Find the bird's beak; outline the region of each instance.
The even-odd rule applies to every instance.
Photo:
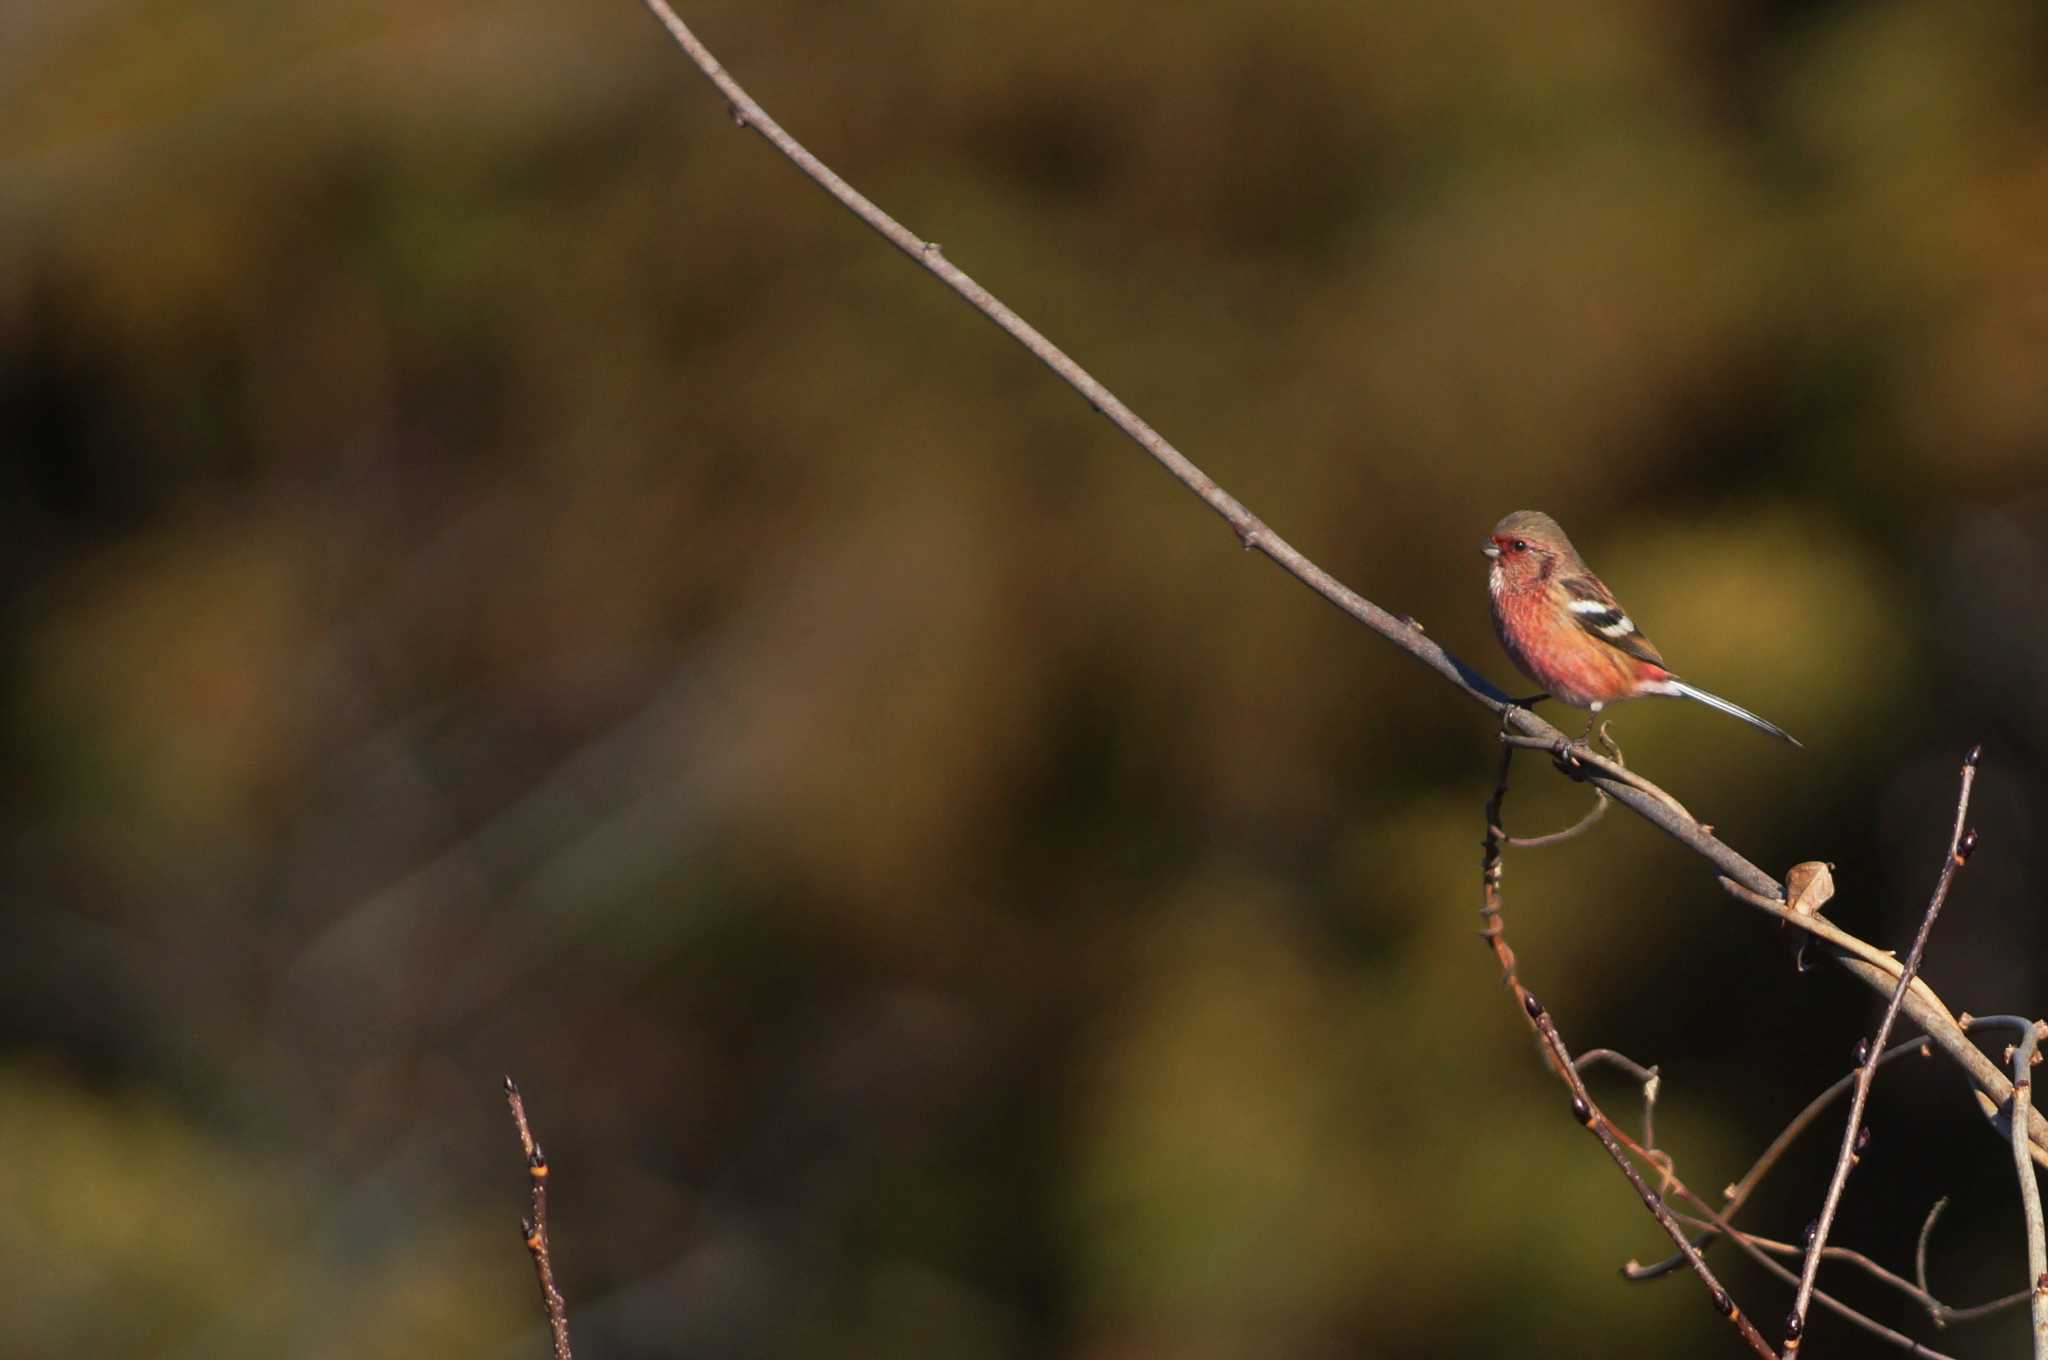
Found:
[[[1490,559],[1497,559],[1501,557],[1502,551],[1500,546],[1488,540],[1481,545],[1481,552]]]

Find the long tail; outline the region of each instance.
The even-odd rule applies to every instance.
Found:
[[[1676,679],[1667,680],[1671,694],[1692,699],[1750,724],[1797,747],[1802,747],[1802,743],[1774,724],[1732,702]]]

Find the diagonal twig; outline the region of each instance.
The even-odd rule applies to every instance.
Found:
[[[1605,1059],[1640,1077],[1645,1091],[1645,1142],[1650,1138],[1650,1110],[1655,1100],[1655,1072],[1608,1050],[1596,1049],[1574,1061],[1545,1007],[1520,983],[1512,950],[1507,944],[1502,916],[1502,850],[1507,838],[1499,827],[1514,748],[1504,744],[1496,784],[1486,806],[1487,833],[1482,843],[1482,940],[1491,947],[1501,965],[1504,984],[1512,988],[1522,1013],[1541,1043],[1546,1059],[1571,1091],[1574,1115],[1597,1137],[1705,1287],[1716,1310],[1729,1319],[1752,1349],[1767,1358],[1772,1355],[1768,1344],[1690,1243],[1659,1192],[1648,1186],[1628,1156],[1631,1150],[1657,1166],[1667,1185],[1676,1184],[1668,1160],[1629,1139],[1592,1101],[1578,1067]]]
[[[572,1360],[566,1305],[555,1281],[551,1251],[546,1192],[550,1167],[543,1149],[532,1134],[521,1092],[509,1074],[504,1081],[504,1089],[529,1173],[530,1209],[521,1226],[523,1239],[531,1255],[549,1327],[555,1360]]]
[[[1973,746],[1964,759],[1950,844],[1937,883],[1873,1039],[1859,1046],[1855,1086],[1838,1157],[1801,1271],[1793,1308],[1786,1322],[1785,1356],[1795,1353],[1802,1338],[1822,1252],[1837,1213],[1846,1179],[1858,1153],[1861,1120],[1876,1070],[1872,1057],[1883,1051],[1924,955],[1932,930],[1958,870],[1967,862],[1977,842],[1974,830],[1965,828],[1969,804],[1982,746]],[[2019,1122],[2018,1146],[2027,1149],[2025,1120]]]
[[[1338,581],[1275,532],[1057,345],[944,255],[937,243],[922,239],[866,197],[790,135],[734,79],[666,0],[641,0],[723,98],[736,125],[759,135],[823,190],[922,269],[932,274],[1049,368],[1230,526],[1244,548],[1261,553],[1324,599],[1448,681],[1468,697],[1500,716],[1506,728],[1551,750],[1571,745],[1566,734],[1519,704],[1460,659],[1435,642],[1415,620],[1394,615]],[[1717,839],[1652,784],[1605,762],[1589,760],[1599,772],[1590,776],[1613,797],[1714,864],[1719,871],[1756,892],[1783,896],[1775,878]]]

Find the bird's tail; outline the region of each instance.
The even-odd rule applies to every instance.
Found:
[[[1673,678],[1668,681],[1671,694],[1689,698],[1746,722],[1797,747],[1801,747],[1802,743],[1774,724],[1730,701]]]

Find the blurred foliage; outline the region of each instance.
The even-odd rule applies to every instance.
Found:
[[[556,1165],[559,1265],[587,1355],[1728,1355],[1732,1339],[1689,1281],[1625,1287],[1613,1267],[1660,1253],[1653,1230],[1543,1073],[1473,934],[1492,735],[1484,716],[1259,561],[1038,367],[743,136],[639,6],[120,2],[15,6],[0,18],[0,558],[5,564],[0,1002],[1,1266],[23,1355],[541,1354],[501,1073],[519,1076]],[[685,15],[790,130],[1060,341],[1306,552],[1505,682],[1486,620],[1476,540],[1507,509],[1553,511],[1681,669],[1805,737],[1794,754],[1691,705],[1636,705],[1615,719],[1632,758],[1764,866],[1834,859],[1848,927],[1899,944],[1934,877],[1960,751],[1985,740],[1978,853],[1927,965],[1947,999],[1979,1011],[2041,1011],[2040,822],[2048,800],[2048,82],[2048,17],[2024,0],[1767,3],[1004,5],[708,0]],[[1694,860],[1618,815],[1584,840],[1509,860],[1510,937],[1571,1042],[1663,1064],[1660,1134],[1695,1187],[1719,1187],[1845,1062],[1875,1003],[1721,898]],[[1936,1289],[1959,1305],[2017,1288],[2024,1269],[2008,1163],[1953,1075],[1930,1062],[1885,1075],[1839,1239],[1898,1267],[1937,1195]],[[1759,1197],[1753,1222],[1790,1239],[1812,1213],[1832,1139],[1816,1135]],[[1584,798],[1526,761],[1511,827],[1562,826]],[[1751,1312],[1777,1317],[1785,1294],[1730,1254],[1718,1260]],[[1940,1337],[1958,1355],[2011,1354],[2011,1318]],[[1847,1280],[1848,1296],[1903,1326],[1911,1310]]]

